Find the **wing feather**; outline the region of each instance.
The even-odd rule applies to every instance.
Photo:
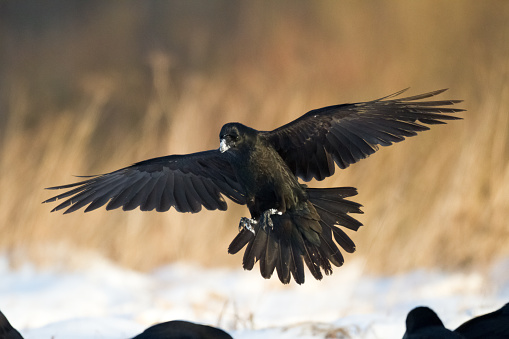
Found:
[[[97,196],[92,202],[85,210],[85,212],[89,212],[93,210],[97,209],[103,206],[110,200],[110,196],[114,196],[119,193],[123,189],[121,184],[117,182],[115,186],[114,186],[109,190],[105,192],[102,191],[96,192]]]
[[[161,195],[166,179],[166,178],[162,172],[158,176],[150,181],[150,185],[147,184],[145,188],[146,194],[140,195],[141,200],[139,204],[140,210],[145,211],[149,211],[154,210],[159,203],[161,199]]]
[[[107,174],[90,177],[86,180],[71,184],[53,187],[48,189],[70,189],[45,201],[47,203],[65,199],[52,210],[57,211],[67,208],[64,213],[71,213],[86,206],[86,212],[96,209],[105,205],[107,210],[115,209],[121,207],[125,210],[131,210],[139,207],[143,211],[157,210],[158,211],[168,211],[172,206],[181,212],[191,212],[195,213],[201,210],[202,206],[210,210],[226,210],[227,206],[223,195],[240,204],[245,204],[245,194],[236,177],[229,163],[217,149],[209,151],[184,155],[174,155],[146,160]]]
[[[445,89],[402,98],[394,98],[406,90],[403,90],[380,99],[366,102],[330,106],[310,111],[297,119],[272,131],[261,132],[262,137],[269,141],[294,173],[306,181],[313,179],[321,180],[334,174],[334,168],[328,160],[333,160],[340,168],[344,168],[372,154],[378,150],[378,146],[388,146],[429,129],[428,125],[443,124],[447,121],[461,119],[451,114],[463,111],[463,109],[444,107],[460,103],[462,100],[444,100],[418,101],[444,93]],[[322,151],[326,152],[325,158]]]

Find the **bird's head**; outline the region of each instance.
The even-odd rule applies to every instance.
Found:
[[[415,308],[408,313],[406,320],[407,333],[411,333],[423,328],[430,327],[438,327],[443,328],[444,326],[442,322],[436,313],[431,309],[427,307],[420,306]]]
[[[256,139],[257,131],[242,124],[238,123],[228,123],[223,126],[220,132],[220,145],[219,149],[221,153],[228,151],[232,151],[239,150],[243,149],[252,145]]]

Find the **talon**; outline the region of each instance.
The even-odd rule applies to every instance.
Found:
[[[272,229],[274,225],[272,220],[271,215],[277,214],[278,215],[282,215],[282,212],[272,208],[265,211],[262,215],[260,219],[261,224],[264,229],[265,229],[268,227],[270,227]]]
[[[250,231],[254,234],[255,234],[255,231],[252,225],[254,225],[258,223],[256,220],[250,218],[242,217],[239,224],[239,232],[245,229],[249,230]]]

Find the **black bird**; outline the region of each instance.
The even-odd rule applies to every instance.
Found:
[[[4,314],[0,311],[0,339],[23,339],[23,338],[18,331],[14,328],[12,326],[7,319]]]
[[[205,325],[196,324],[185,321],[171,321],[157,324],[150,327],[140,334],[134,337],[133,339],[232,339],[232,337],[221,329]]]
[[[180,212],[199,212],[202,206],[210,210],[227,210],[224,196],[239,204],[247,204],[252,218],[242,218],[239,225],[239,233],[229,246],[228,253],[235,254],[247,245],[243,259],[243,267],[250,271],[258,260],[263,278],[270,278],[275,268],[282,283],[289,283],[292,275],[298,284],[304,283],[304,262],[317,280],[332,272],[332,265],[339,267],[345,262],[337,244],[350,253],[355,251],[355,244],[338,225],[356,231],[362,224],[347,213],[362,213],[360,204],[344,199],[358,194],[353,187],[314,189],[298,182],[298,177],[305,181],[313,179],[321,180],[334,174],[336,164],[343,169],[377,151],[378,145],[387,146],[428,129],[426,125],[439,124],[460,118],[443,113],[454,113],[464,110],[448,107],[461,100],[417,101],[435,96],[446,90],[440,90],[405,98],[393,99],[404,90],[383,98],[366,102],[330,106],[310,111],[299,118],[272,131],[258,131],[239,123],[228,123],[221,128],[219,149],[184,155],[173,155],[146,160],[107,174],[89,177],[85,181],[49,188],[70,190],[45,201],[50,202],[66,199],[52,210],[56,211],[66,208],[66,214],[87,206],[85,212],[96,209],[106,204],[107,211],[115,208],[166,211],[173,207]]]
[[[449,330],[445,327],[440,319],[434,311],[430,308],[421,306],[415,308],[408,313],[406,320],[406,331],[402,339],[466,339],[461,335]]]
[[[509,339],[509,303],[508,303],[498,310],[472,319],[459,326],[455,331],[456,332],[462,335],[467,339]]]

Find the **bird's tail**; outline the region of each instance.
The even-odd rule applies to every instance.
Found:
[[[341,246],[346,252],[351,253],[355,251],[355,245],[345,232],[337,226],[342,226],[355,231],[363,224],[347,214],[349,213],[364,213],[360,210],[361,204],[344,199],[357,194],[357,190],[352,187],[341,187],[320,189],[307,188],[308,202],[306,209],[299,211],[288,210],[281,215],[275,214],[271,216],[273,227],[261,228],[260,223],[253,225],[254,233],[247,229],[242,229],[231,243],[228,250],[229,254],[235,254],[247,245],[243,259],[243,268],[250,271],[259,260],[261,275],[266,279],[270,278],[275,268],[282,283],[289,283],[292,275],[298,284],[302,284],[304,280],[304,262],[313,276],[319,280],[323,277],[321,269],[328,275],[332,273],[332,264],[338,267],[343,264],[344,259],[337,245]]]

